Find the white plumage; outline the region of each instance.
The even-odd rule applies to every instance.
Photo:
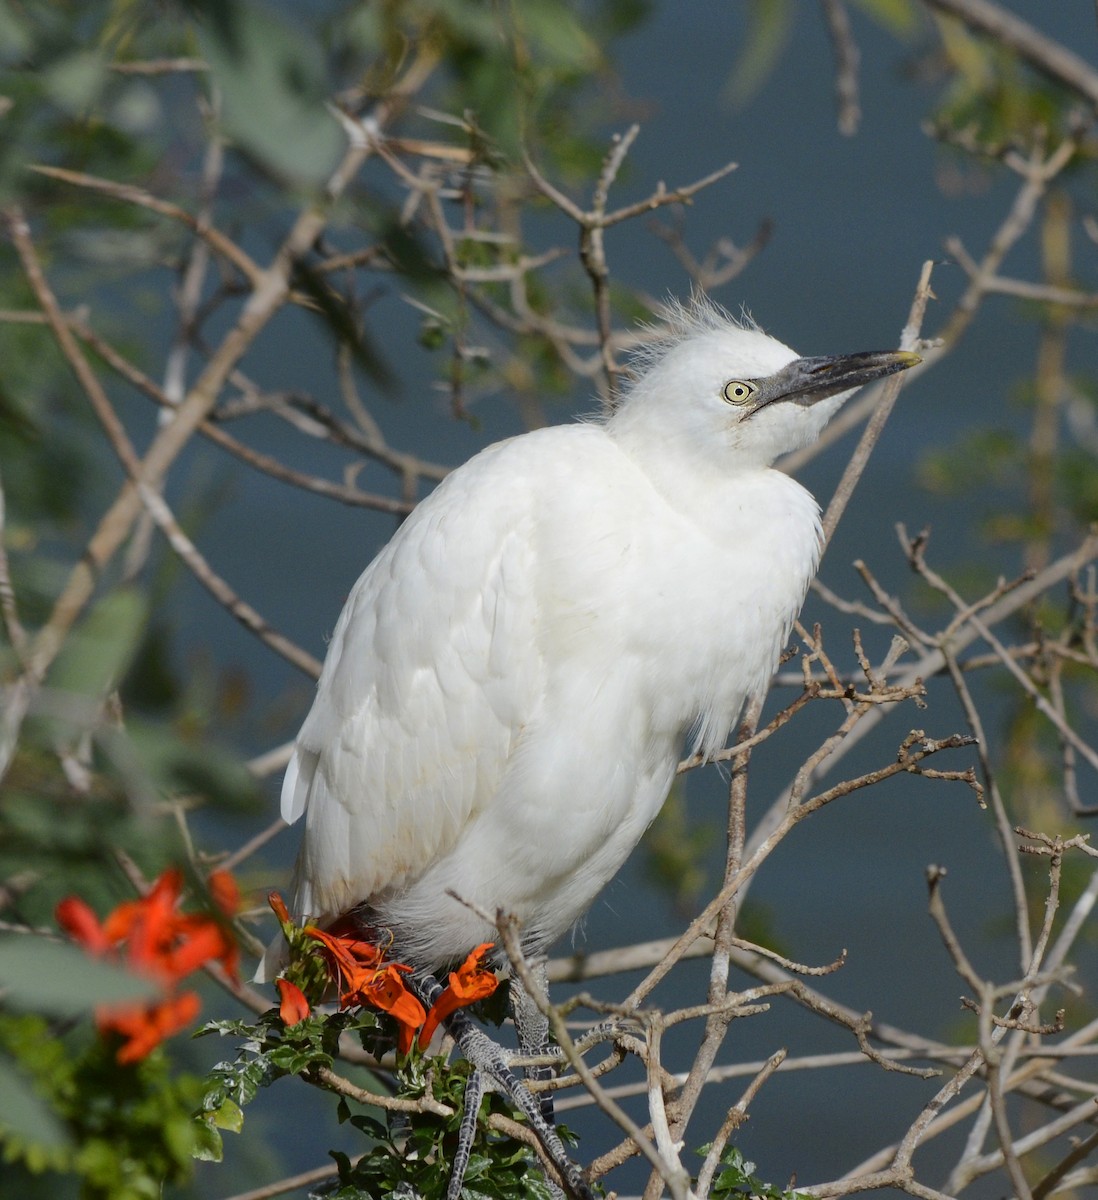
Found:
[[[708,304],[678,312],[672,334],[641,362],[637,378],[610,419],[541,430],[491,446],[454,472],[422,502],[357,581],[334,631],[318,690],[285,777],[282,801],[285,820],[307,819],[296,875],[295,914],[325,920],[363,903],[371,925],[393,931],[395,957],[429,970],[494,937],[494,929],[447,894],[450,889],[489,912],[514,912],[532,949],[542,949],[575,921],[624,861],[665,800],[684,741],[709,754],[724,744],[746,698],[765,686],[817,565],[821,533],[816,502],[798,483],[769,466],[779,454],[812,441],[854,386],[918,361],[902,353],[805,360],[759,330],[741,328]]]

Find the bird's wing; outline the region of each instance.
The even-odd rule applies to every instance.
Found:
[[[542,694],[544,670],[536,638],[534,491],[530,473],[522,469],[522,440],[491,448],[449,477],[421,504],[356,583],[334,632],[314,704],[302,729],[282,787],[283,816],[290,822],[306,812],[306,831],[297,870],[297,915],[330,915],[412,880],[451,848],[468,821],[495,793],[513,746]]]

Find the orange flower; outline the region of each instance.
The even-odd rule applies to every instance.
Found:
[[[398,1052],[406,1056],[411,1050],[417,1032],[424,1023],[426,1016],[422,1003],[406,986],[400,972],[408,972],[412,969],[402,964],[390,963],[373,971],[368,977],[364,978],[357,989],[342,998],[342,1006],[368,1005],[389,1013],[398,1022]]]
[[[97,1024],[101,1032],[113,1032],[125,1039],[115,1055],[120,1064],[135,1062],[145,1057],[162,1041],[187,1027],[198,1017],[201,1006],[199,996],[192,990],[168,996],[153,1005],[113,1006],[97,1014]]]
[[[332,977],[341,993],[341,1007],[352,1007],[352,1003],[344,998],[356,992],[364,981],[382,965],[383,954],[376,945],[352,935],[334,935],[313,925],[304,926],[303,932],[321,943]]]
[[[309,1003],[303,992],[292,982],[285,978],[277,978],[275,983],[280,995],[279,1016],[288,1028],[309,1017],[311,1010]]]
[[[450,973],[448,984],[428,1013],[403,978],[413,970],[403,963],[386,961],[383,948],[361,936],[362,927],[354,918],[343,916],[324,929],[310,924],[302,931],[320,944],[331,978],[338,988],[341,1008],[366,1006],[389,1013],[398,1023],[398,1049],[401,1054],[410,1053],[418,1031],[418,1047],[425,1048],[439,1023],[459,1008],[492,995],[499,982],[483,961],[493,943],[484,943],[472,951],[457,970]],[[274,900],[268,899],[277,913]]]
[[[332,977],[340,991],[340,1006],[345,1009],[360,1006],[373,1007],[389,1013],[398,1022],[398,1048],[403,1055],[411,1050],[415,1035],[427,1017],[422,1004],[407,987],[401,975],[412,971],[407,965],[385,961],[383,951],[374,943],[359,936],[357,925],[341,919],[325,930],[309,924],[303,931],[321,944]]]
[[[80,897],[70,896],[59,902],[55,910],[55,917],[62,930],[94,956],[103,956],[114,947],[94,912]]]
[[[270,907],[275,914],[279,921],[283,926],[292,924],[292,920],[286,904],[278,891],[272,891],[268,893],[267,900]]]
[[[419,1037],[419,1048],[425,1049],[440,1022],[459,1008],[492,995],[498,986],[498,979],[483,963],[483,958],[493,947],[493,943],[486,943],[478,946],[470,953],[460,967],[449,975],[449,983],[432,1006]]]
[[[217,869],[210,873],[206,881],[211,897],[223,913],[228,917],[235,915],[240,906],[240,891],[237,883],[229,871],[222,869]]]
[[[160,999],[149,1003],[100,1006],[95,1013],[100,1032],[115,1032],[124,1039],[116,1055],[121,1064],[144,1058],[161,1041],[192,1023],[201,1005],[197,993],[176,990],[181,980],[209,962],[220,962],[235,979],[238,951],[230,932],[214,918],[203,914],[184,914],[177,912],[184,880],[178,869],[165,870],[145,896],[119,904],[101,924],[86,902],[75,896],[62,899],[54,912],[60,926],[92,955],[121,962],[137,974],[156,981],[164,991]],[[213,873],[208,884],[217,905],[228,916],[239,901],[236,885],[226,871]]]

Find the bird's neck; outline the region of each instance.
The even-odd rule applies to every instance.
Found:
[[[625,422],[619,424],[613,420],[607,425],[607,433],[620,449],[646,477],[651,485],[670,506],[702,527],[713,526],[712,532],[727,529],[729,497],[750,480],[774,473],[769,466],[726,446],[712,445],[700,449],[697,439],[668,433],[663,436],[653,436],[652,432]]]

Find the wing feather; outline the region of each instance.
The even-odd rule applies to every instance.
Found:
[[[525,440],[492,447],[446,480],[420,505],[356,583],[333,634],[314,704],[303,726],[282,789],[283,816],[290,822],[306,814],[306,831],[297,870],[297,916],[336,914],[366,899],[397,890],[448,852],[469,820],[495,795],[517,736],[532,718],[543,691],[544,668],[536,637],[534,505],[529,473],[516,461]]]

